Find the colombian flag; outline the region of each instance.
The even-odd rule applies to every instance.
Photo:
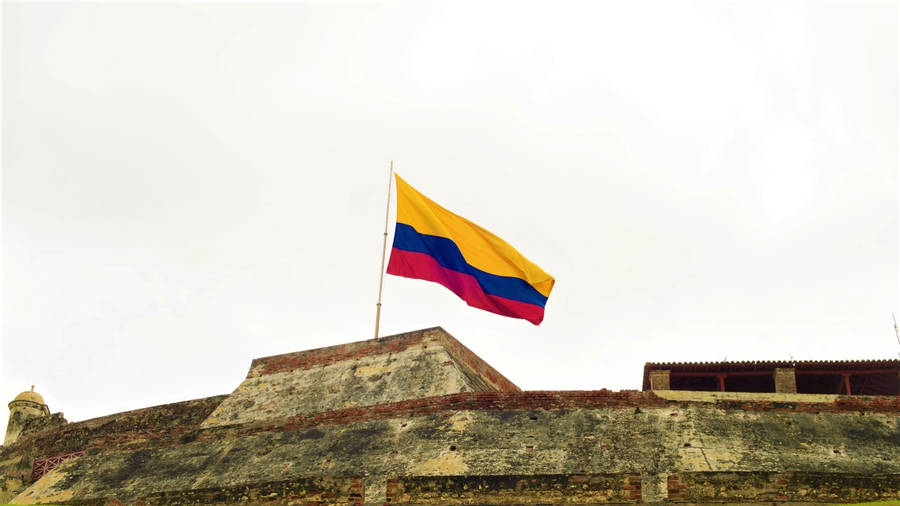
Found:
[[[556,280],[519,253],[505,241],[474,223],[445,209],[420,193],[395,174],[397,189],[397,222],[387,273],[400,276],[437,282],[449,289],[471,306],[505,316],[525,319],[537,326],[543,319],[545,304]]]

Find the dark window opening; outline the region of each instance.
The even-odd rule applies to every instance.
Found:
[[[718,378],[715,376],[677,376],[673,374],[670,377],[670,388],[673,390],[710,391],[719,391],[719,386]]]
[[[797,370],[796,377],[797,393],[818,394],[844,394],[844,383],[842,375],[836,374],[803,374]]]
[[[900,379],[895,371],[888,373],[860,374],[854,374],[850,376],[850,381],[851,393],[854,395],[897,395],[900,390]]]
[[[771,372],[758,375],[747,375],[725,376],[725,391],[734,392],[775,392],[774,378]]]

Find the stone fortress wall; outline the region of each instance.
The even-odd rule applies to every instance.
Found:
[[[74,423],[47,416],[29,420],[17,440],[0,448],[0,502],[91,504],[205,504],[406,503],[431,504],[703,502],[838,502],[900,498],[900,397],[669,391],[522,391],[439,327],[385,338],[254,360],[246,379],[232,394],[150,408]],[[85,451],[32,479],[34,461]]]

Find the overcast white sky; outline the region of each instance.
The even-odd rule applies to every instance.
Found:
[[[622,3],[404,3],[150,4],[2,3],[2,207],[3,273],[2,404],[33,383],[52,409],[72,420],[229,392],[244,378],[252,358],[372,338],[389,160],[406,180],[432,199],[502,236],[558,280],[541,327],[469,308],[441,285],[395,277],[385,278],[383,335],[441,325],[523,389],[637,389],[645,361],[897,358],[899,349],[889,318],[898,300],[898,2]]]

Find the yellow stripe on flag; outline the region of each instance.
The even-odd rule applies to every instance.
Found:
[[[395,174],[397,189],[397,222],[412,226],[418,233],[448,238],[456,244],[469,265],[491,274],[520,278],[526,281],[544,296],[548,296],[555,282],[554,278],[523,256],[505,241],[489,231],[466,219],[451,212],[424,196]]]

